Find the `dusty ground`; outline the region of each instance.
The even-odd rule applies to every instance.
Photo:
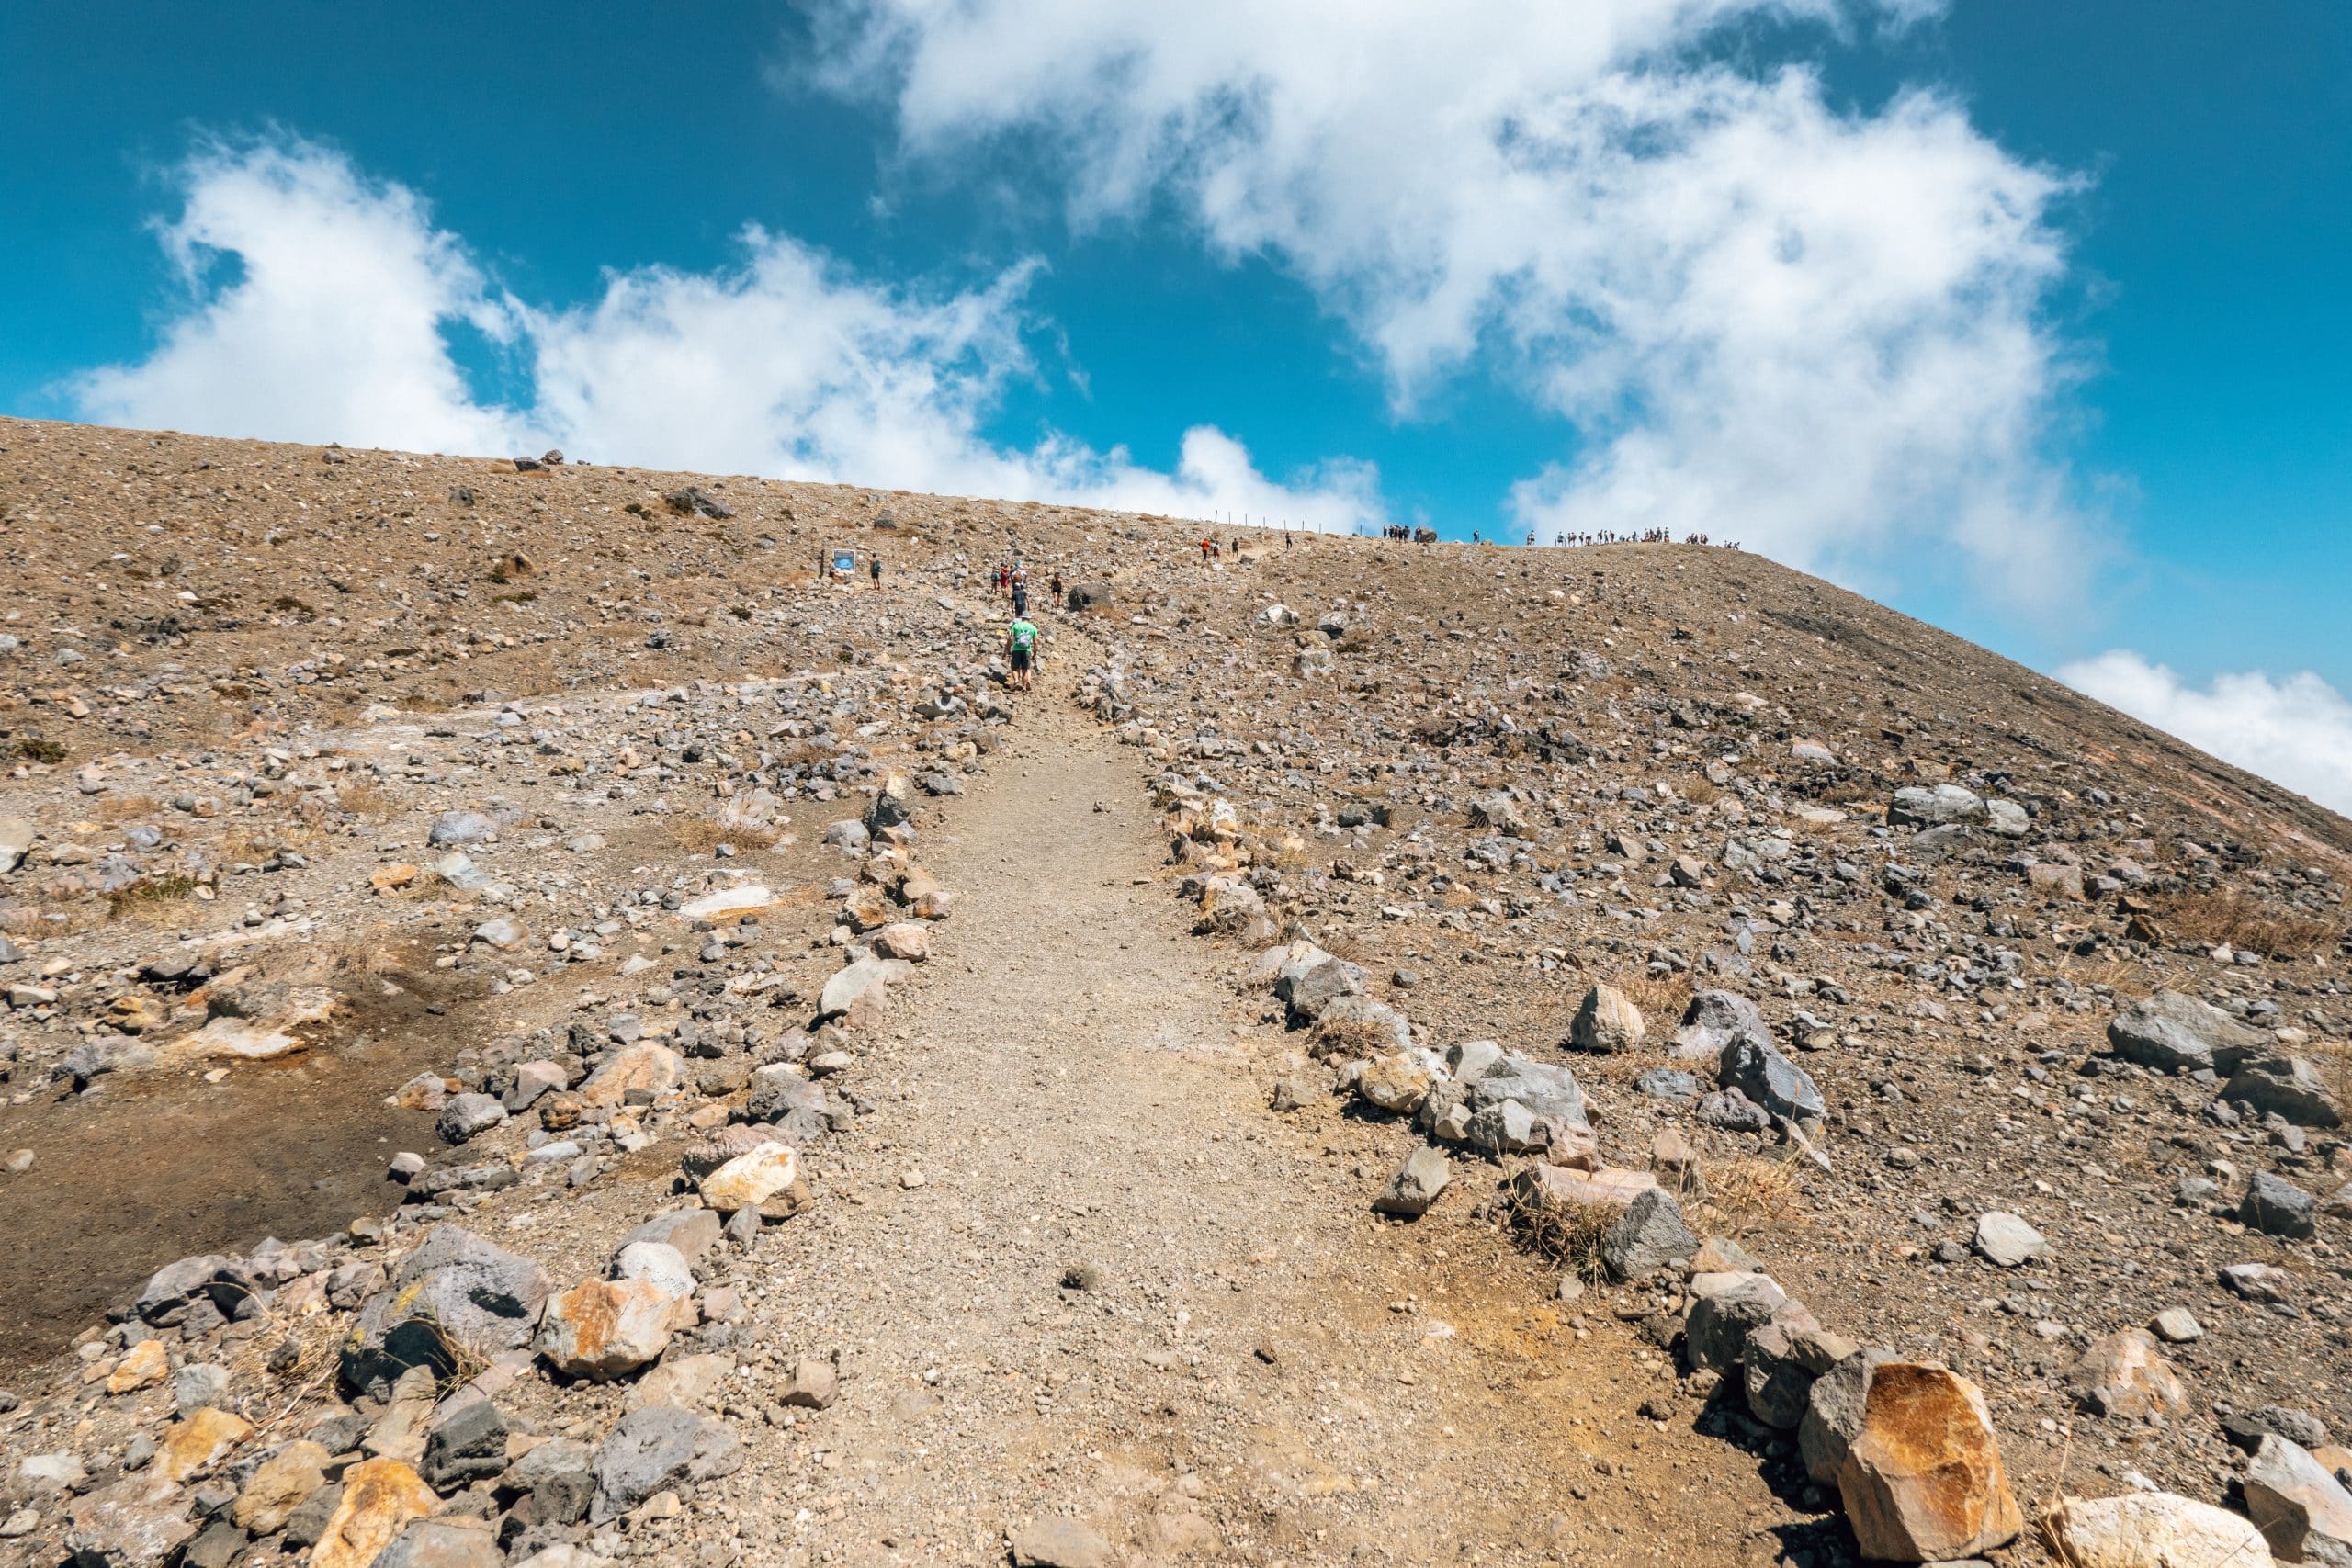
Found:
[[[0,1450],[80,1456],[73,1486],[7,1479],[0,1561],[54,1563],[74,1506],[139,1480],[171,1389],[101,1390],[138,1337],[159,1333],[175,1366],[219,1361],[261,1435],[211,1477],[233,1490],[263,1450],[342,1411],[384,1412],[319,1371],[354,1306],[194,1328],[119,1320],[139,1282],[180,1254],[318,1237],[287,1298],[458,1223],[578,1281],[650,1214],[687,1201],[680,1152],[746,1107],[743,1072],[784,1062],[820,1077],[837,1116],[805,1145],[813,1206],[701,1269],[711,1319],[673,1342],[731,1369],[701,1404],[741,1438],[745,1464],[575,1540],[659,1562],[992,1562],[1024,1524],[1075,1515],[1134,1562],[1847,1562],[1848,1526],[1729,1390],[1678,1374],[1679,1277],[1573,1290],[1505,1224],[1495,1193],[1522,1160],[1441,1143],[1453,1184],[1419,1222],[1377,1219],[1370,1201],[1427,1132],[1358,1098],[1347,1051],[1313,1057],[1243,966],[1278,934],[1353,959],[1427,1053],[1480,1038],[1578,1076],[1607,1160],[1641,1170],[1668,1136],[1694,1150],[1710,1187],[1692,1222],[1745,1246],[1836,1330],[1962,1369],[1984,1385],[2019,1496],[2158,1486],[2236,1506],[2242,1459],[2222,1424],[2269,1407],[2344,1433],[2352,1149],[2339,1123],[2265,1116],[2222,1084],[2119,1060],[2107,1025],[2153,990],[2195,995],[2352,1095],[2352,824],[1955,638],[1763,559],[1674,545],[1533,551],[1253,536],[1204,567],[1193,523],[876,491],[259,445],[0,421],[0,834],[30,827],[23,864],[0,874],[0,1155],[25,1150],[0,1186]],[[918,861],[961,900],[877,1028],[808,1030],[868,865],[822,839],[912,773]],[[1827,1101],[1810,1147],[1643,1089],[1697,990],[1745,996]],[[507,1090],[516,1062],[558,1062],[572,1086],[634,1034],[693,1047],[683,1085],[578,1127],[537,1106],[456,1147],[388,1094]],[[2068,1382],[2086,1347],[2185,1305],[2203,1334],[2167,1349],[2186,1394],[2156,1420],[2095,1416]],[[603,1441],[637,1385],[567,1383],[525,1359],[496,1395],[527,1440]],[[1006,608],[986,575],[1020,553],[1049,643],[1041,690],[1007,705],[992,664]],[[1894,791],[1944,783],[2019,805],[2022,831],[1933,834],[1889,817]],[[332,1016],[277,1062],[203,1054],[208,1018],[270,1015],[316,991]],[[1638,1049],[1577,1052],[1567,1021],[1597,982],[1622,988],[1649,1022]],[[2239,1208],[2258,1171],[2326,1201],[2311,1236],[2265,1235]],[[2021,1213],[2050,1243],[2027,1267],[1998,1270],[1968,1246],[1987,1211]],[[1179,880],[1214,874],[1263,900],[1265,927],[1236,941]],[[786,1409],[777,1388],[798,1357],[839,1358],[849,1375],[831,1409]],[[499,1177],[402,1206],[386,1156]],[[691,900],[756,882],[773,895],[751,925],[681,914]],[[880,550],[884,586],[819,578],[820,548]],[[426,830],[451,812],[495,819],[451,869]],[[2282,1269],[2284,1300],[2241,1300],[2220,1271],[2250,1261]],[[1046,604],[1049,573],[1108,596],[1084,615]],[[226,976],[199,987],[148,969],[201,955]],[[507,1507],[478,1486],[444,1496],[451,1512]],[[733,516],[672,506],[689,479]]]

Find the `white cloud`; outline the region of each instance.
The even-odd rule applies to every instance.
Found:
[[[1741,72],[1720,62],[1735,28],[1744,55],[1860,26],[1901,27],[1934,13],[1930,0],[1593,0],[1575,5],[1400,0],[842,0],[820,34],[833,85],[890,97],[910,153],[941,161],[988,150],[1058,159],[1080,225],[1141,212],[1157,194],[1172,194],[1220,254],[1269,254],[1306,279],[1382,359],[1400,408],[1473,361],[1497,366],[1577,427],[1576,443],[1514,492],[1516,511],[1537,529],[1702,529],[1818,569],[1854,570],[1905,556],[1970,568],[2010,595],[2062,595],[2098,554],[2050,448],[2068,369],[2041,309],[2064,261],[2049,216],[2066,182],[2005,154],[1947,97],[1912,91],[1874,112],[1841,113],[1802,66]]]
[[[1233,511],[1335,530],[1381,520],[1376,472],[1367,464],[1334,460],[1282,483],[1261,474],[1239,442],[1206,425],[1186,432],[1176,468],[1166,473],[1050,432],[1028,451],[994,444],[983,432],[1009,379],[1032,374],[1022,303],[1035,264],[1015,266],[981,289],[926,297],[863,281],[793,239],[747,228],[739,265],[704,274],[653,267],[611,274],[594,302],[572,308],[535,307],[493,290],[458,237],[433,226],[422,200],[401,186],[367,181],[337,152],[294,142],[207,150],[185,167],[186,208],[159,231],[189,294],[147,360],[82,376],[70,388],[80,412],[104,422],[220,434],[500,454],[560,446],[580,457],[644,465],[831,480],[1191,515]],[[484,332],[510,355],[533,392],[522,408],[486,407],[470,389],[444,333],[460,323]]]
[[[2201,690],[2184,682],[2174,671],[2131,650],[2118,649],[2061,668],[2057,678],[2072,687],[2340,813],[2352,815],[2352,702],[2313,671],[2302,671],[2279,680],[2259,671],[2218,674]]]

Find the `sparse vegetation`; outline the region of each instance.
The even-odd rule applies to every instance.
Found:
[[[2303,958],[2326,952],[2344,933],[2345,922],[2267,901],[2239,888],[2221,888],[2161,895],[2152,900],[2160,928],[2176,938],[2207,946],[2227,945],[2277,959]]]

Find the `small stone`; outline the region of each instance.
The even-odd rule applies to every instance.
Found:
[[[832,1359],[804,1356],[796,1361],[792,1373],[779,1394],[780,1401],[787,1406],[820,1410],[830,1407],[837,1396],[838,1371]]]
[[[1603,1053],[1628,1052],[1638,1047],[1646,1035],[1646,1024],[1639,1009],[1614,987],[1598,983],[1588,991],[1572,1021],[1569,1043],[1577,1050]]]
[[[2239,1219],[2250,1229],[2291,1239],[2307,1239],[2316,1235],[2318,1199],[2270,1172],[2258,1170],[2252,1177],[2239,1210]]]
[[[300,1439],[285,1444],[255,1469],[232,1505],[231,1517],[235,1524],[257,1536],[271,1535],[281,1529],[299,1505],[325,1483],[324,1467],[332,1457],[328,1450],[317,1441]]]
[[[107,1380],[107,1391],[109,1394],[121,1395],[160,1383],[169,1372],[169,1357],[161,1340],[146,1339],[137,1343],[123,1356]]]
[[[2204,1331],[2193,1314],[2186,1307],[2175,1306],[2160,1312],[2154,1320],[2152,1327],[2158,1337],[2167,1343],[2178,1344],[2190,1342],[2201,1337]]]
[[[1113,1559],[1111,1544],[1097,1532],[1074,1519],[1057,1517],[1036,1521],[1014,1532],[1011,1539],[1012,1560],[1019,1568],[1109,1568]]]
[[[2046,1255],[2047,1244],[2041,1234],[2016,1214],[1996,1211],[1979,1216],[1972,1246],[1979,1256],[1999,1268],[2014,1268]]]
[[[1376,1212],[1410,1218],[1426,1213],[1451,1180],[1451,1167],[1443,1155],[1436,1149],[1425,1146],[1414,1150],[1392,1175],[1372,1205]]]

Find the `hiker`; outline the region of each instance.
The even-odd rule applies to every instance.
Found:
[[[1025,617],[1027,610],[1028,595],[1025,582],[1016,581],[1012,589],[1012,595],[1013,613],[1016,618]]]
[[[1032,673],[1039,636],[1038,628],[1023,615],[1016,612],[1016,617],[1008,628],[1006,645],[1010,669],[1007,680],[1008,689],[1024,692],[1031,690]]]
[[[1200,542],[1200,547],[1204,568],[1208,568],[1215,547],[1213,540],[1204,536]]]
[[[873,586],[877,590],[881,589],[883,573],[883,564],[878,555],[869,556],[869,573]]]
[[[1065,584],[1061,573],[1057,570],[1051,577],[1049,586],[1050,603],[1057,606],[1061,605],[1065,599]]]

